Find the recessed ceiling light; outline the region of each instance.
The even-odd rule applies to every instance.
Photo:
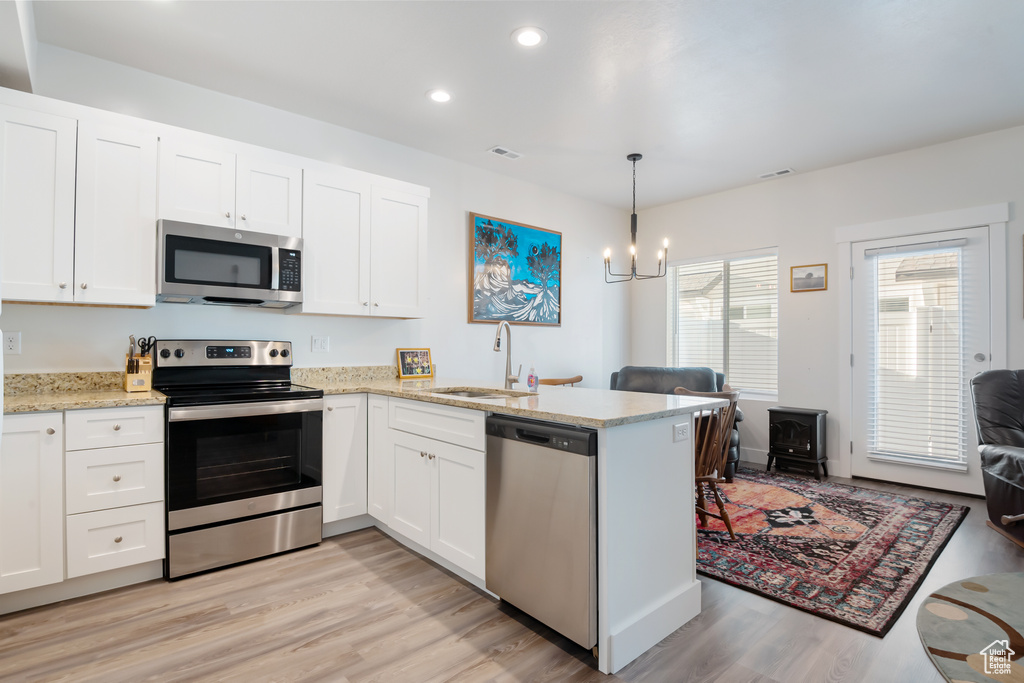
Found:
[[[523,27],[514,31],[511,36],[513,43],[525,47],[535,47],[544,44],[548,38],[546,32],[537,27]]]
[[[427,91],[426,96],[434,102],[443,103],[447,102],[451,100],[451,95],[447,91],[438,89]]]

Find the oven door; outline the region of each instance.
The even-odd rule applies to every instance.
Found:
[[[167,501],[169,514],[178,511],[315,488],[322,484],[322,398],[207,405],[176,406],[168,408],[166,451]]]

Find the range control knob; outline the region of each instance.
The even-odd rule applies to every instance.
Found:
[[[290,353],[288,349],[283,349],[281,352],[281,356],[286,358],[287,357],[291,354]]]
[[[277,357],[279,353],[277,349],[271,349],[269,352],[270,357],[273,358]]]
[[[184,357],[185,353],[183,349],[179,348],[174,351],[174,356],[179,359]]]
[[[171,353],[169,349],[163,348],[160,352],[160,357],[166,359],[170,357]]]

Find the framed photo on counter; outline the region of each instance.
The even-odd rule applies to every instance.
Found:
[[[406,379],[432,377],[432,368],[430,348],[408,349],[397,348],[399,375],[400,379]]]

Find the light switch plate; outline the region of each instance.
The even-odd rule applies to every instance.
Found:
[[[312,336],[311,347],[312,352],[329,352],[329,336],[317,336]]]
[[[684,422],[673,425],[673,441],[676,442],[684,441],[688,439],[689,426],[689,422]]]

